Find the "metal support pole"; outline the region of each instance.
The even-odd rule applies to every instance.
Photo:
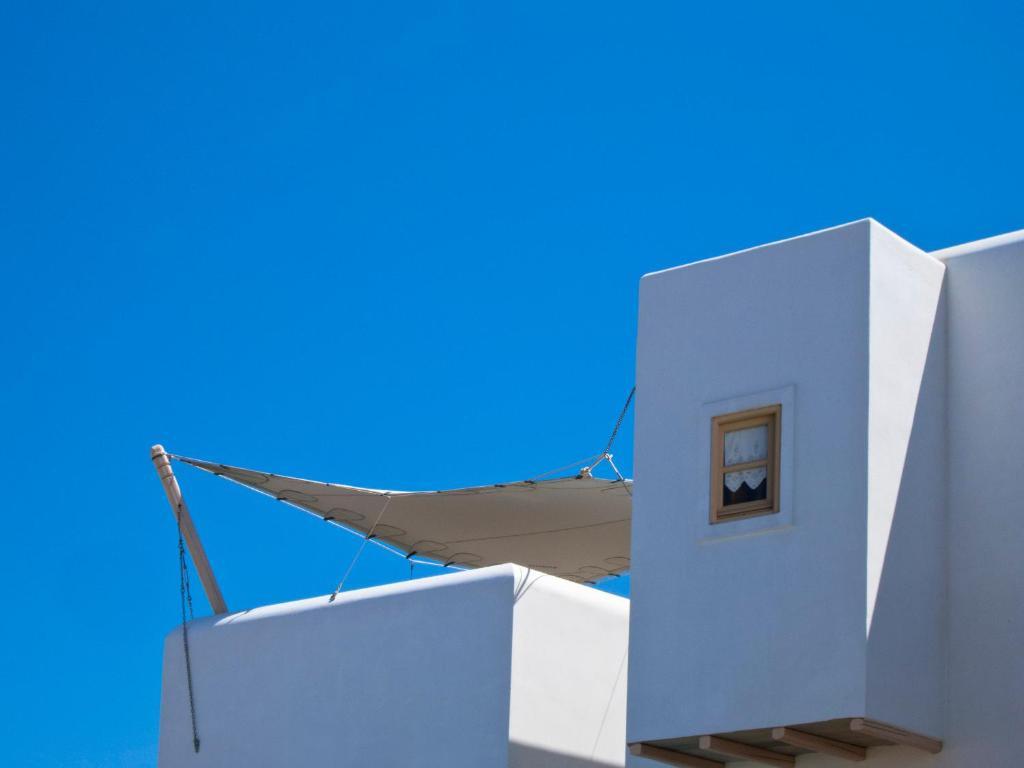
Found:
[[[156,445],[151,448],[151,457],[164,489],[176,522],[180,521],[181,531],[210,605],[215,614],[224,614],[228,612],[228,608],[221,593],[213,572],[171,466],[169,458],[162,445]]]

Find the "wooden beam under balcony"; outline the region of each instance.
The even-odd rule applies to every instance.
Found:
[[[629,750],[633,755],[664,763],[668,765],[681,766],[685,768],[722,768],[726,765],[722,762],[698,756],[666,749],[641,742],[629,744]]]
[[[864,718],[855,718],[850,721],[850,729],[854,732],[873,737],[891,744],[905,745],[923,750],[933,754],[939,753],[943,747],[942,741],[886,724]]]
[[[777,727],[772,730],[772,739],[796,747],[852,761],[864,761],[866,757],[866,747],[856,745],[797,730],[790,727]]]
[[[793,756],[711,735],[706,735],[699,738],[699,748],[704,751],[708,751],[752,761],[780,768],[790,768],[796,764]]]

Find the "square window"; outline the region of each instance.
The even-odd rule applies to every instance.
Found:
[[[710,523],[715,523],[778,512],[779,447],[781,404],[712,417],[712,462]]]

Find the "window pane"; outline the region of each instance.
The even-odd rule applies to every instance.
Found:
[[[763,425],[745,429],[726,432],[724,436],[723,459],[724,467],[753,461],[766,460],[768,456],[768,436],[769,430],[767,425]]]
[[[725,472],[723,483],[723,505],[726,506],[753,501],[763,500],[767,498],[767,465],[737,472]]]

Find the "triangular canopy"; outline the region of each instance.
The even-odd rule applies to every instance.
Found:
[[[445,565],[477,567],[513,562],[577,582],[591,582],[629,569],[632,481],[579,477],[516,482],[443,491],[411,492],[377,490],[300,479],[176,456],[185,463],[245,485],[339,525],[358,531],[399,550],[403,555],[433,560]]]

